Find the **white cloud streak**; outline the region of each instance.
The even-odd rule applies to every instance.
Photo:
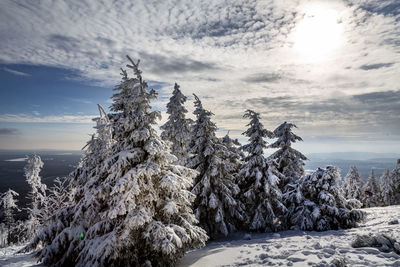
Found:
[[[22,72],[18,71],[5,67],[4,66],[3,70],[14,75],[21,76],[30,76],[32,75]]]
[[[72,115],[50,116],[33,116],[25,114],[1,114],[0,117],[0,123],[93,123],[92,119],[97,116],[93,115],[94,116],[88,115]]]

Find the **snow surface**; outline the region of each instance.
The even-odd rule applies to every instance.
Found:
[[[289,266],[325,266],[335,259],[346,259],[348,266],[400,266],[400,256],[393,252],[389,253],[380,252],[377,248],[352,248],[350,244],[355,238],[357,234],[383,233],[400,241],[400,225],[389,225],[388,223],[395,219],[400,219],[400,206],[390,206],[364,209],[367,213],[366,221],[360,224],[360,227],[346,230],[319,232],[287,231],[265,234],[252,234],[251,240],[244,234],[233,236],[228,240],[211,242],[204,248],[187,253],[178,267],[195,266]]]
[[[210,242],[206,247],[196,250],[187,253],[178,266],[182,267],[191,266],[270,266],[325,266],[335,259],[341,259],[345,258],[349,266],[400,266],[400,256],[393,252],[389,253],[380,252],[377,248],[352,248],[350,244],[358,234],[374,234],[383,233],[400,241],[400,224],[388,224],[395,219],[400,220],[400,206],[390,206],[364,209],[367,213],[367,218],[365,222],[360,224],[360,227],[346,230],[320,232],[286,231],[277,233],[259,234],[252,234],[250,240],[244,240],[250,238],[244,234],[236,234],[222,240]],[[21,247],[0,248],[0,266],[9,267],[42,266],[37,264],[33,254],[15,254]]]

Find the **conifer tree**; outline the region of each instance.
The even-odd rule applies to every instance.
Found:
[[[36,236],[41,226],[42,226],[48,215],[48,208],[46,200],[46,185],[41,182],[41,178],[39,174],[44,164],[41,159],[39,155],[32,155],[27,157],[27,162],[24,168],[26,180],[31,188],[30,192],[28,193],[28,197],[31,202],[31,206],[28,210],[28,217],[27,226],[28,232],[27,234],[28,238],[32,238]]]
[[[363,195],[361,201],[363,203],[363,207],[365,208],[372,207],[377,207],[381,205],[381,193],[380,191],[379,184],[375,176],[374,170],[372,169],[369,177],[367,181],[364,185],[362,189]]]
[[[243,159],[245,156],[241,148],[242,148],[242,146],[238,139],[232,139],[229,135],[229,130],[228,132],[222,139],[222,144],[226,146],[228,149],[230,151],[236,155],[238,155],[239,159]]]
[[[233,153],[222,144],[215,134],[217,127],[211,120],[212,113],[204,109],[198,97],[194,95],[196,108],[194,112],[196,116],[192,131],[193,135],[190,144],[190,152],[194,155],[187,161],[187,166],[196,170],[200,173],[196,178],[192,191],[196,196],[193,206],[196,217],[200,222],[200,226],[205,229],[212,239],[220,235],[225,235],[236,230],[238,226],[242,224],[246,217],[243,205],[238,198],[239,188],[236,182],[236,177],[238,161],[238,155]]]
[[[10,189],[4,193],[0,196],[0,204],[3,208],[3,213],[4,215],[7,228],[7,245],[11,245],[11,229],[13,225],[14,221],[14,210],[20,211],[19,210],[17,204],[17,200],[13,198],[19,196],[19,194],[11,189]]]
[[[71,183],[74,187],[78,187],[83,184],[86,183],[88,178],[96,175],[102,162],[111,154],[111,148],[114,143],[112,135],[112,125],[109,119],[107,114],[102,106],[98,104],[99,115],[100,116],[92,119],[96,124],[94,128],[96,129],[96,134],[91,135],[91,140],[89,140],[83,149],[86,149],[83,154],[82,158],[77,169],[72,173],[72,179]],[[78,194],[82,194],[82,192],[75,192]]]
[[[184,254],[186,250],[202,246],[207,238],[205,231],[193,224],[197,222],[190,206],[195,197],[187,189],[192,183],[192,179],[196,174],[193,170],[171,163],[176,159],[168,151],[166,143],[162,141],[153,127],[160,115],[160,111],[152,111],[150,102],[157,97],[156,91],[147,89],[147,83],[143,80],[138,65],[128,57],[132,64],[126,66],[134,71],[135,77],[130,79],[123,70],[123,79],[113,96],[112,113],[109,117],[114,131],[113,138],[115,142],[111,149],[111,155],[106,158],[96,172],[92,172],[85,183],[81,185],[83,194],[74,204],[57,212],[55,222],[44,230],[26,249],[33,249],[40,241],[45,244],[39,255],[44,264],[68,266],[72,265],[83,266],[165,266],[174,265]]]
[[[299,228],[303,230],[311,230],[324,231],[334,229],[347,228],[356,227],[358,222],[364,218],[365,213],[359,210],[353,209],[354,205],[340,194],[340,190],[336,183],[340,176],[338,168],[333,166],[327,166],[326,169],[319,168],[314,172],[304,176],[294,184],[289,184],[286,199],[291,199],[291,205],[288,210],[287,219],[291,228]]]
[[[356,166],[350,166],[349,172],[347,174],[344,179],[344,183],[342,184],[342,188],[344,196],[347,199],[358,199],[360,202],[364,193],[362,191],[362,179],[360,175]]]
[[[391,205],[400,205],[400,158],[399,160],[398,158],[396,167],[392,170],[390,174],[392,178],[395,190],[394,195],[393,204]]]
[[[286,209],[282,202],[282,193],[278,186],[281,176],[274,166],[274,162],[267,160],[263,154],[268,142],[264,141],[264,137],[273,138],[273,133],[265,129],[260,121],[260,114],[248,109],[242,117],[250,119],[249,128],[242,134],[249,137],[249,143],[242,147],[247,154],[243,164],[239,173],[240,181],[240,185],[245,205],[248,212],[249,220],[249,225],[247,226],[250,230],[263,231],[275,230],[278,225],[279,219]]]
[[[391,203],[394,203],[395,192],[395,188],[393,178],[390,174],[390,172],[387,168],[383,173],[380,179],[380,188],[383,205],[388,206],[393,204]]]
[[[298,136],[292,132],[292,128],[297,128],[295,124],[285,122],[278,127],[273,132],[274,136],[278,138],[275,142],[270,145],[271,148],[278,148],[278,150],[269,157],[276,162],[278,171],[283,175],[279,185],[280,189],[283,191],[285,191],[286,184],[293,183],[297,180],[304,175],[304,160],[307,160],[306,156],[305,156],[300,152],[292,148],[291,145],[297,141],[303,141],[301,137]]]
[[[170,142],[171,146],[171,152],[179,159],[175,162],[183,166],[185,164],[187,159],[189,156],[187,148],[188,143],[190,140],[190,130],[191,120],[186,118],[187,109],[183,106],[187,99],[180,90],[180,86],[175,82],[174,90],[169,102],[167,105],[167,113],[170,115],[167,121],[164,125],[160,126],[163,131],[161,134],[161,138],[166,141]]]

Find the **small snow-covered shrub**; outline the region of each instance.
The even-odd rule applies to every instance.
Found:
[[[353,209],[358,209],[362,207],[362,203],[358,200],[356,199],[348,199],[347,201],[347,205]]]
[[[379,249],[380,251],[385,252],[389,252],[393,251],[398,254],[400,254],[400,243],[395,239],[388,236],[384,234],[380,234],[374,235],[368,234],[370,235],[357,235],[356,239],[351,243],[352,248],[371,247],[375,247]]]

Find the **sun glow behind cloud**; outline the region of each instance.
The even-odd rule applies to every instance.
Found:
[[[292,34],[293,42],[293,48],[302,61],[309,63],[315,63],[331,59],[338,52],[345,41],[343,25],[342,20],[338,11],[335,7],[324,2],[314,2],[312,3],[308,3],[300,7],[301,12],[304,12],[304,16],[297,24]]]

